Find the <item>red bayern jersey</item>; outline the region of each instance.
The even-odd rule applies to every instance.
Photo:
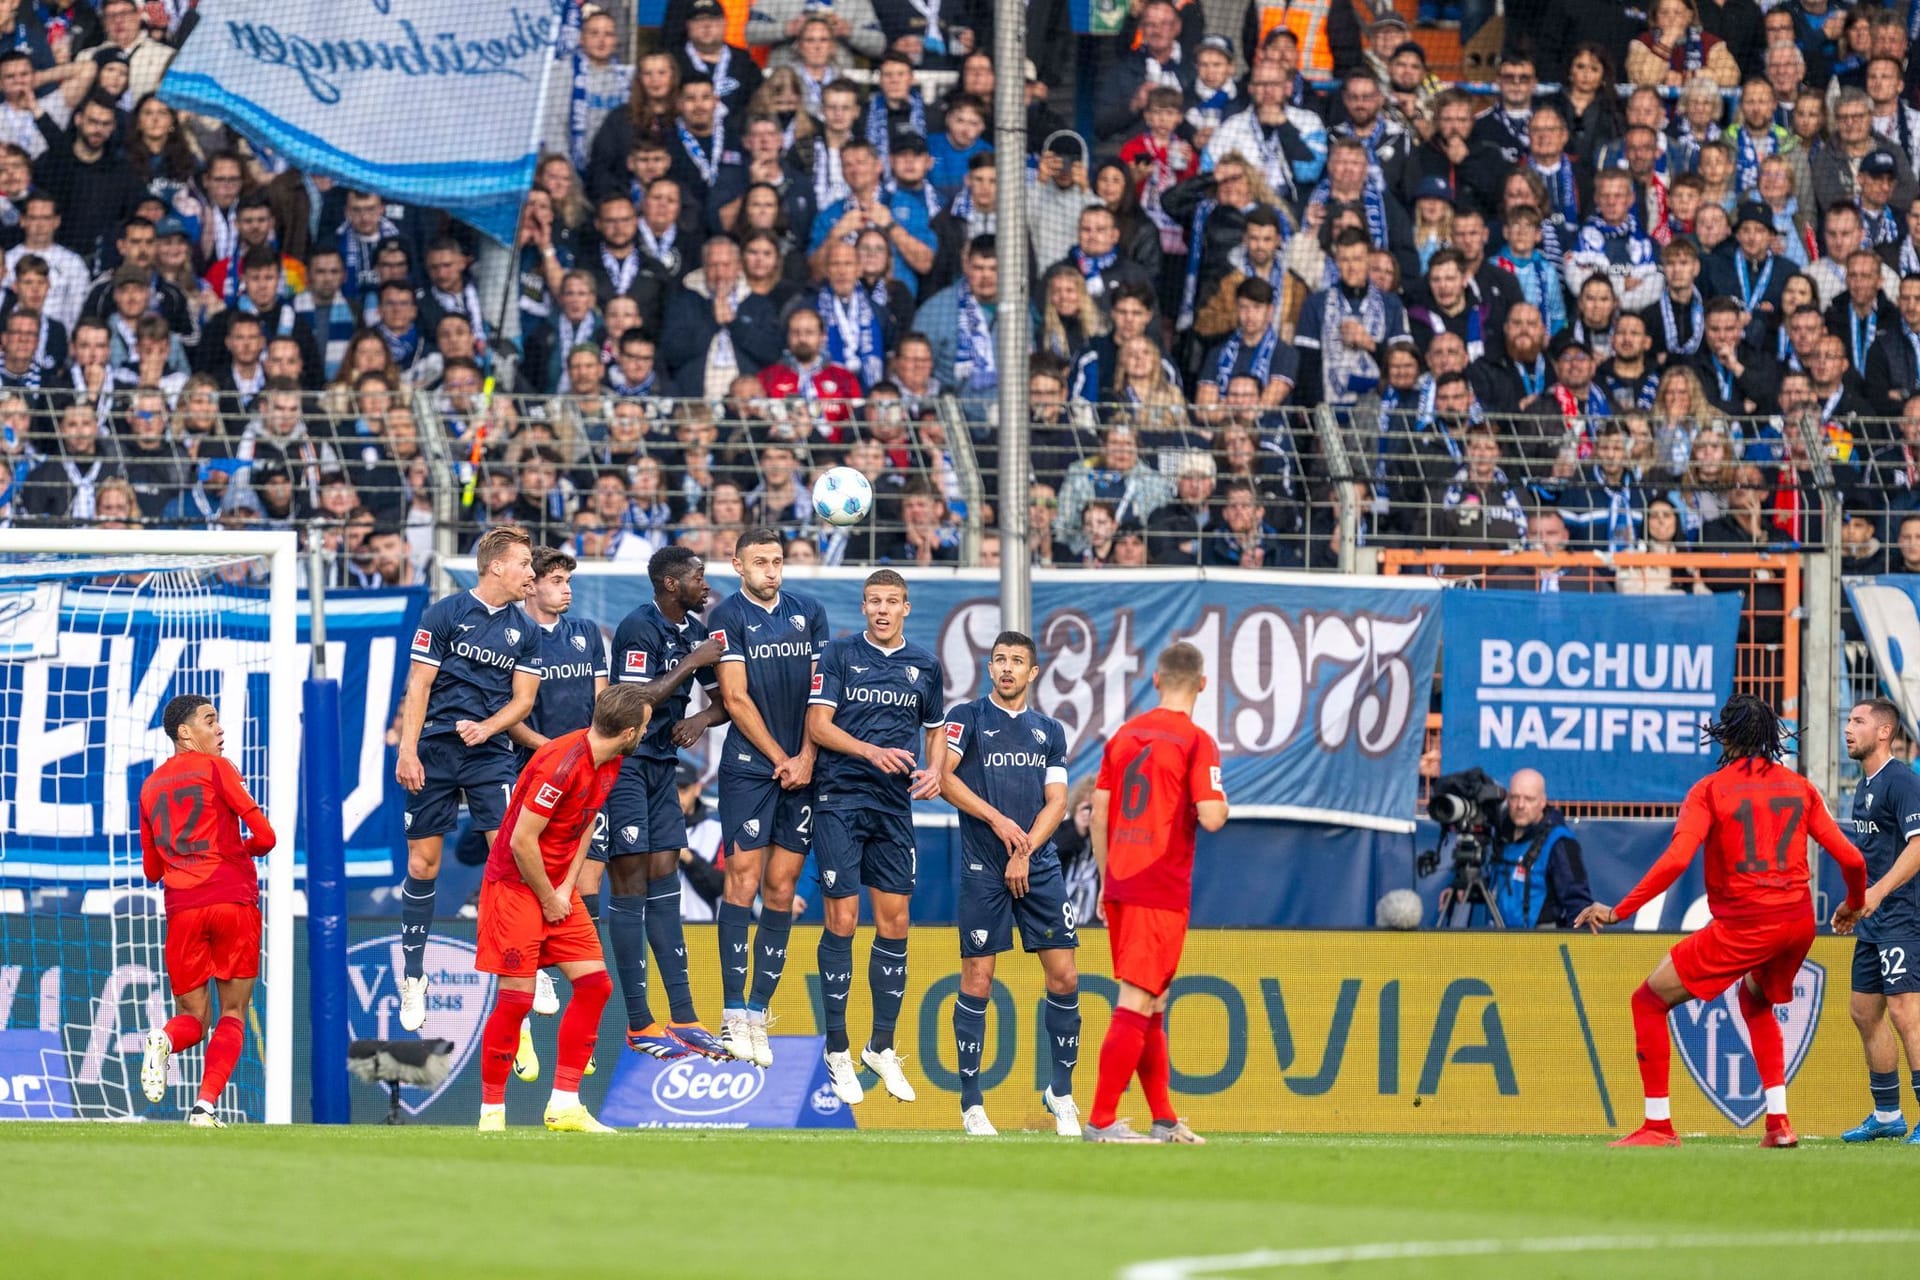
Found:
[[[804,373],[785,361],[761,368],[758,378],[769,398],[780,400],[805,399],[811,409],[816,433],[823,443],[842,443],[841,426],[852,420],[852,402],[863,394],[858,375],[846,368],[826,361],[810,372]]]
[[[1615,910],[1624,919],[1672,884],[1704,843],[1707,858],[1704,870],[1709,908],[1716,921],[1768,920],[1811,912],[1807,842],[1810,835],[1839,863],[1847,883],[1849,904],[1859,906],[1865,887],[1864,859],[1840,830],[1814,784],[1781,764],[1751,758],[1726,765],[1693,785],[1682,805],[1668,849]]]
[[[139,822],[146,878],[164,882],[167,913],[219,903],[257,904],[259,891],[253,851],[239,833],[243,819],[255,835],[254,847],[271,848],[271,840],[260,840],[270,828],[235,767],[222,756],[184,750],[157,767],[143,785],[139,805]]]
[[[488,881],[524,880],[514,858],[510,840],[523,809],[549,820],[538,841],[550,886],[557,886],[571,867],[583,836],[598,815],[620,771],[622,758],[617,755],[596,768],[587,739],[589,730],[582,729],[551,739],[536,751],[516,782],[506,816],[497,832],[487,862],[485,876]]]
[[[1224,800],[1217,743],[1186,714],[1157,708],[1130,719],[1110,738],[1103,755],[1096,788],[1109,793],[1105,899],[1181,911],[1190,909],[1198,801]]]

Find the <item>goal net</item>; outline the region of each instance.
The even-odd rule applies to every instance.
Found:
[[[200,693],[215,702],[225,735],[224,751],[268,813],[280,842],[260,869],[266,952],[246,1024],[246,1052],[217,1106],[223,1119],[281,1122],[290,1120],[295,836],[300,733],[294,534],[290,533],[179,533],[146,531],[10,530],[0,533],[0,1118],[176,1119],[191,1107],[200,1085],[204,1045],[176,1057],[165,1100],[149,1105],[138,1083],[144,1032],[171,1014],[164,958],[163,894],[144,879],[138,827],[140,787],[172,750],[160,723],[164,706],[174,696]]]

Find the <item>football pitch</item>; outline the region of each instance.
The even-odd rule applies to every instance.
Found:
[[[233,1128],[216,1134],[172,1125],[0,1124],[0,1273],[13,1278],[145,1273],[185,1277],[710,1277],[1123,1277],[1127,1280],[1289,1276],[1911,1276],[1920,1233],[1907,1196],[1920,1152],[1888,1143],[1852,1149],[1829,1139],[1786,1152],[1759,1151],[1747,1140],[1696,1140],[1680,1150],[1609,1151],[1599,1139],[1218,1137],[1206,1148],[1098,1147],[1033,1134],[972,1141],[953,1133],[640,1133],[559,1136],[528,1128],[494,1136],[444,1128]]]

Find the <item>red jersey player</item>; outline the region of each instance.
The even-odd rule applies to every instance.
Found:
[[[223,1128],[214,1108],[244,1049],[244,1018],[258,973],[262,930],[257,873],[251,860],[274,849],[276,836],[233,765],[221,755],[225,735],[213,703],[202,695],[181,695],[170,700],[163,712],[163,727],[176,753],[151,773],[140,793],[139,820],[145,878],[165,885],[165,961],[177,1015],[147,1034],[141,1076],[144,1096],[156,1104],[164,1097],[171,1055],[192,1047],[211,1031],[198,1098],[188,1115],[190,1126]],[[206,988],[210,979],[218,985],[219,1018],[216,1026]],[[242,838],[242,822],[251,834]]]
[[[593,1051],[601,1015],[611,990],[595,926],[576,888],[600,811],[626,757],[636,748],[649,720],[654,697],[647,686],[615,685],[597,695],[590,726],[552,739],[535,751],[516,784],[486,864],[479,902],[475,966],[498,977],[498,996],[483,1028],[481,1131],[505,1131],[505,1088],[541,968],[557,966],[572,985],[572,997],[560,1022],[554,1085],[543,1116],[547,1129],[568,1132],[608,1132],[578,1100],[579,1083]]]
[[[1096,1097],[1083,1137],[1095,1142],[1203,1141],[1176,1117],[1169,1095],[1170,1062],[1164,1024],[1165,997],[1181,958],[1189,916],[1196,826],[1217,832],[1228,818],[1216,742],[1190,719],[1193,704],[1205,685],[1202,656],[1195,646],[1180,641],[1160,653],[1153,679],[1160,705],[1124,723],[1106,745],[1095,791],[1091,838],[1103,885],[1102,902],[1120,995],[1101,1049]],[[1118,1101],[1137,1071],[1153,1118],[1150,1136],[1139,1134],[1116,1116]]]
[[[1847,885],[1846,904],[1835,912],[1835,929],[1849,932],[1865,901],[1865,861],[1840,830],[1812,783],[1781,765],[1781,730],[1772,709],[1756,696],[1735,694],[1706,733],[1722,746],[1721,768],[1690,788],[1667,850],[1619,905],[1590,904],[1575,921],[1596,931],[1634,913],[1677,880],[1703,842],[1708,850],[1705,874],[1711,922],[1679,942],[1631,998],[1636,1049],[1645,1095],[1645,1122],[1614,1146],[1677,1146],[1680,1142],[1670,1121],[1668,1012],[1687,999],[1713,1000],[1738,981],[1741,1010],[1765,1094],[1766,1126],[1762,1147],[1792,1147],[1798,1144],[1786,1111],[1783,1039],[1773,1006],[1791,1000],[1793,982],[1811,946],[1815,930],[1805,842],[1810,834],[1840,866]]]

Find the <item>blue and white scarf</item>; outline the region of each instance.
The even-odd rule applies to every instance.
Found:
[[[884,377],[884,343],[879,318],[865,289],[855,286],[849,303],[843,304],[830,285],[821,287],[816,299],[816,308],[826,323],[827,351],[832,362],[857,372],[865,388],[870,388]]]
[[[715,183],[720,165],[723,140],[719,128],[716,128],[711,138],[711,153],[701,145],[687,128],[683,120],[676,120],[676,128],[679,140],[690,160],[709,188]]]
[[[1197,206],[1187,240],[1187,250],[1182,297],[1177,323],[1180,329],[1191,327],[1197,306],[1197,295],[1206,224],[1218,205],[1217,200],[1205,199]]]
[[[1878,318],[1878,307],[1872,308],[1863,319],[1849,306],[1848,315],[1851,350],[1854,370],[1865,370],[1867,352],[1871,349],[1877,336]]]
[[[395,333],[382,323],[374,326],[384,340],[395,363],[403,369],[409,367],[420,350],[421,336],[416,325],[401,333]]]
[[[1082,274],[1090,295],[1097,299],[1102,298],[1107,288],[1103,273],[1116,265],[1118,258],[1118,250],[1111,250],[1104,254],[1090,257],[1076,245],[1068,252],[1068,259]]]
[[[570,59],[570,89],[568,113],[569,157],[576,171],[585,172],[589,161],[588,129],[589,99],[587,60],[581,48],[581,35],[584,5],[580,3],[566,3],[561,24],[556,38],[555,57]]]
[[[1373,355],[1361,349],[1348,347],[1340,336],[1341,321],[1349,317],[1358,319],[1363,329],[1376,340],[1383,340],[1386,333],[1386,300],[1379,290],[1370,285],[1356,307],[1347,303],[1344,289],[1337,286],[1326,290],[1321,327],[1321,338],[1325,387],[1330,396],[1338,396],[1349,402],[1373,389],[1379,382],[1379,367]]]
[[[1557,211],[1570,225],[1579,222],[1578,193],[1571,160],[1563,155],[1552,175],[1543,170],[1530,156],[1527,163],[1532,172],[1542,180]]]
[[[342,293],[349,298],[359,300],[378,288],[379,280],[375,259],[378,245],[386,240],[399,237],[399,229],[391,220],[383,216],[372,241],[364,240],[355,233],[350,223],[343,222],[338,229],[338,247],[343,261],[344,273]]]
[[[1735,191],[1742,193],[1749,192],[1757,188],[1762,160],[1780,154],[1781,140],[1774,127],[1769,127],[1759,138],[1743,123],[1733,131],[1736,153]]]
[[[1214,373],[1214,382],[1223,394],[1237,367],[1243,346],[1241,332],[1236,327],[1222,345]],[[1270,380],[1273,355],[1277,345],[1277,333],[1271,323],[1262,335],[1258,346],[1254,349],[1248,374],[1260,382],[1263,390]]]
[[[1363,190],[1362,202],[1370,241],[1374,248],[1388,248],[1388,226],[1384,196],[1384,188],[1370,178]],[[1328,204],[1331,198],[1330,180],[1324,177],[1309,199],[1308,204]]]
[[[1662,316],[1664,349],[1670,354],[1691,356],[1698,350],[1704,335],[1704,307],[1702,295],[1697,287],[1694,291],[1690,312],[1690,337],[1684,342],[1680,341],[1677,334],[1675,316],[1667,289],[1662,288],[1660,303]]]
[[[876,88],[866,108],[865,138],[878,152],[883,165],[890,161],[891,131],[888,103],[885,95]],[[927,119],[925,106],[920,90],[916,87],[909,92],[910,130],[923,138],[927,136]]]
[[[1752,278],[1750,266],[1745,253],[1736,253],[1735,258],[1739,295],[1743,308],[1751,313],[1765,297],[1776,261],[1775,256],[1770,253],[1766,256],[1765,265],[1756,281]]]
[[[953,368],[956,382],[963,391],[985,388],[997,384],[997,370],[994,334],[982,306],[974,296],[970,287],[964,279],[958,285],[958,320]]]
[[[1856,200],[1867,232],[1869,245],[1873,247],[1897,243],[1905,236],[1891,205],[1883,207],[1878,215],[1869,214]]]

